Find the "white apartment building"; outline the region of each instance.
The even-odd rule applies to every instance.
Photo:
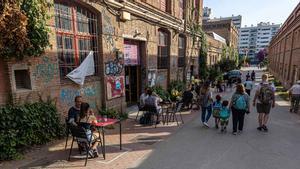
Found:
[[[272,38],[276,34],[279,29],[281,25],[279,24],[261,22],[256,26],[251,25],[251,27],[249,27],[245,26],[245,27],[240,29],[239,34],[239,54],[245,56],[247,53],[247,56],[254,59],[256,55],[259,51],[264,49],[267,48]]]

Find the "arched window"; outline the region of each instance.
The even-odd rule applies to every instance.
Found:
[[[98,55],[99,57],[98,48],[98,36],[97,15],[90,11],[82,7],[77,4],[69,3],[59,3],[55,2],[55,22],[56,34],[57,48],[57,52],[59,63],[60,75],[62,79],[70,72],[81,64],[81,63],[89,53],[92,49],[94,52],[95,72],[98,73]]]
[[[185,62],[186,48],[186,39],[183,35],[179,35],[178,42],[178,67],[183,67],[185,66]]]
[[[158,69],[168,69],[169,67],[169,48],[170,44],[169,39],[169,33],[167,31],[163,30],[159,30],[158,47],[158,55],[157,57],[158,61],[157,65]]]

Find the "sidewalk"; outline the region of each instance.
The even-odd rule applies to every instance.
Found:
[[[136,113],[135,108],[131,106],[129,119],[122,123],[122,134],[123,150],[119,150],[119,132],[117,124],[116,128],[111,130],[107,129],[106,140],[106,160],[103,159],[102,154],[97,159],[89,159],[86,168],[117,169],[125,169],[146,155],[152,152],[155,144],[165,140],[172,134],[181,129],[183,125],[177,126],[176,122],[172,122],[167,125],[159,124],[156,129],[152,126],[141,126],[135,120]],[[68,156],[69,150],[71,143],[71,137],[69,137],[68,147],[67,150],[64,149],[65,145],[65,139],[55,141],[47,145],[34,148],[24,155],[24,159],[1,163],[0,168],[4,169],[9,168],[84,168],[84,156],[74,156],[77,158],[71,158],[70,162],[66,160]],[[200,113],[197,111],[194,110],[190,111],[186,111],[182,113],[185,124],[189,123],[192,120]],[[78,152],[75,148],[72,154],[78,154]]]

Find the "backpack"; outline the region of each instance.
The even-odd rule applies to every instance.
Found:
[[[222,107],[220,111],[220,118],[225,119],[229,118],[229,115],[230,117],[229,111],[226,107]]]
[[[261,87],[259,91],[258,98],[259,101],[264,104],[269,104],[270,102],[270,101],[274,99],[274,93],[271,86],[269,85],[271,84],[265,84],[261,83],[261,85],[260,83]]]
[[[213,117],[220,117],[220,113],[222,106],[223,105],[219,102],[220,103],[216,102],[215,102],[213,106]]]
[[[143,125],[150,125],[152,120],[152,118],[151,120],[152,116],[151,113],[144,113],[142,117],[140,118],[139,123]]]
[[[233,106],[234,108],[240,110],[246,110],[247,106],[246,99],[245,101],[244,95],[240,95],[235,101],[234,99]]]

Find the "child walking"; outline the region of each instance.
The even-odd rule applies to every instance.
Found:
[[[222,103],[222,107],[220,113],[220,117],[221,131],[222,133],[227,131],[226,128],[228,124],[230,115],[230,111],[228,107],[229,102],[226,100],[225,99]]]
[[[216,100],[213,104],[213,116],[215,119],[215,128],[218,129],[219,127],[220,117],[220,113],[222,106],[221,99],[222,99],[220,95],[217,95],[216,98]]]

